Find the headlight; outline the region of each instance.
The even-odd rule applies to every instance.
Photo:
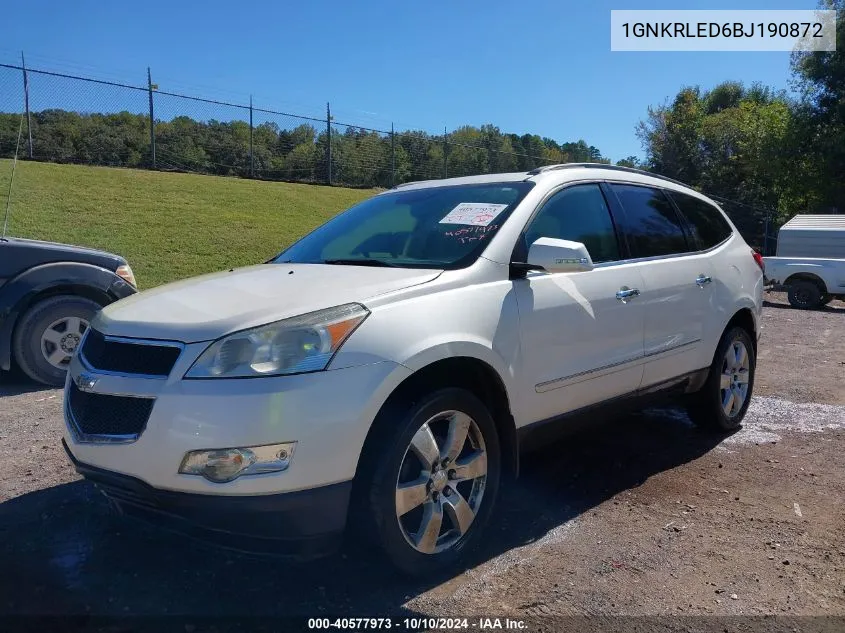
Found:
[[[343,343],[368,315],[369,311],[358,303],[352,303],[291,318],[229,335],[211,344],[200,356],[186,374],[184,378],[216,378],[253,377],[311,372],[323,370]]]

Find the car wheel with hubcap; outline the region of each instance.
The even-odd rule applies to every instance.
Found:
[[[100,308],[99,304],[83,297],[64,295],[47,298],[35,304],[25,313],[16,327],[13,342],[13,349],[16,361],[23,372],[36,381],[53,386],[62,386],[65,380],[68,364],[92,318]]]
[[[695,394],[691,394],[687,408],[690,419],[699,426],[721,431],[733,431],[740,426],[751,400],[756,364],[756,357],[751,337],[744,328],[732,327],[723,335],[711,366],[704,386]]]
[[[501,471],[500,446],[495,424],[488,410],[471,392],[461,389],[449,388],[436,391],[407,406],[400,420],[393,419],[392,433],[388,432],[372,446],[372,454],[364,456],[372,465],[367,497],[373,529],[388,558],[402,571],[411,575],[426,575],[457,565],[474,545],[488,520],[497,494]]]

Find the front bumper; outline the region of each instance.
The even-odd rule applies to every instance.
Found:
[[[311,558],[331,553],[341,542],[352,484],[347,482],[292,493],[238,497],[185,493],[157,489],[136,478],[95,467],[77,460],[63,439],[63,445],[77,472],[98,487],[121,514],[137,518],[164,528],[215,543],[227,548],[244,551]]]
[[[385,362],[300,375],[247,379],[181,380],[184,367],[176,367],[167,380],[91,373],[75,355],[69,369],[69,380],[75,380],[83,373],[95,383],[88,393],[155,398],[143,432],[132,442],[89,441],[77,431],[66,406],[65,441],[76,459],[85,464],[138,479],[156,489],[232,497],[296,492],[349,481],[354,478],[360,453],[373,420],[392,390],[411,372],[401,365]],[[186,453],[193,451],[268,445],[296,442],[290,466],[283,472],[244,476],[227,483],[213,483],[201,477],[177,472]],[[187,348],[177,365],[188,365],[194,353]]]

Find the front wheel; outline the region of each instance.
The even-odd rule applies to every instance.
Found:
[[[32,306],[22,317],[16,328],[13,340],[13,350],[16,362],[24,373],[34,380],[47,385],[59,387],[63,385],[70,360],[90,322],[101,306],[93,301],[79,296],[61,295],[45,299]]]
[[[458,565],[478,542],[495,503],[501,474],[501,452],[495,424],[487,408],[471,393],[463,389],[449,388],[436,391],[405,407],[393,424],[380,426],[380,430],[389,429],[365,457],[372,465],[367,497],[371,526],[380,545],[393,564],[408,575],[418,576],[430,574]]]
[[[691,394],[687,408],[688,415],[695,424],[704,428],[721,432],[729,432],[738,429],[748,409],[752,395],[756,365],[756,355],[750,334],[744,328],[734,327],[725,332],[718,347],[705,384],[697,393]]]

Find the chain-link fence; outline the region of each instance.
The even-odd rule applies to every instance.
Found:
[[[13,157],[21,133],[20,157],[41,161],[127,167],[358,187],[390,187],[404,182],[488,173],[531,170],[539,166],[565,162],[604,162],[597,150],[581,142],[564,147],[534,135],[503,134],[490,125],[479,129],[466,127],[436,135],[420,131],[381,130],[334,120],[327,104],[325,118],[288,113],[255,106],[208,99],[161,90],[148,76],[147,85],[130,85],[0,63],[0,157]],[[770,222],[771,212],[717,197],[749,244],[768,255],[774,251],[778,227]]]
[[[299,115],[243,104],[223,102],[160,90],[150,79],[147,85],[129,85],[0,63],[0,158],[14,155],[21,117],[24,121],[20,157],[43,161],[143,168],[362,187],[389,187],[406,181],[524,169],[561,161],[561,152],[537,143],[532,136],[532,151],[522,150],[518,136],[466,128],[439,135],[410,131],[381,130],[333,120],[328,105],[325,119]],[[564,155],[571,160],[585,160],[584,156]]]

